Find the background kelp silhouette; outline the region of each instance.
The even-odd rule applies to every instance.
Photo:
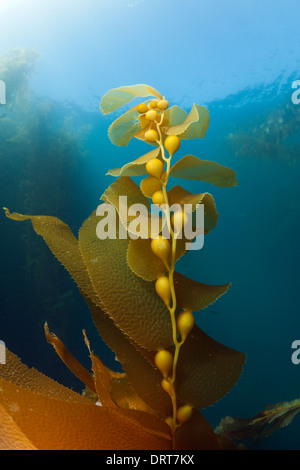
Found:
[[[166,209],[171,238],[170,244],[158,234],[155,238],[126,239],[122,238],[100,240],[95,233],[99,219],[95,212],[82,224],[77,241],[66,224],[54,217],[26,216],[6,211],[6,215],[15,220],[30,219],[36,232],[43,237],[53,253],[69,272],[89,306],[98,331],[106,343],[116,354],[125,372],[121,374],[110,371],[91,351],[88,340],[85,336],[92,363],[92,374],[71,356],[62,343],[45,325],[46,337],[66,364],[87,387],[82,396],[25,366],[11,353],[7,351],[7,365],[1,368],[1,448],[76,449],[224,449],[235,447],[227,438],[215,433],[198,410],[212,404],[229,392],[238,379],[245,359],[244,355],[215,341],[194,325],[192,313],[208,306],[228,290],[229,284],[218,286],[204,285],[175,272],[175,261],[186,252],[176,237],[183,222],[182,210],[174,213],[172,222],[166,204]],[[216,163],[204,161],[192,155],[185,156],[171,167],[171,157],[179,148],[180,140],[205,136],[208,125],[208,111],[204,108],[195,104],[188,116],[179,106],[170,107],[156,90],[145,85],[112,89],[102,98],[101,107],[104,113],[111,112],[128,103],[135,97],[156,96],[156,101],[147,101],[130,109],[110,126],[109,135],[113,143],[125,146],[133,136],[154,145],[153,150],[119,169],[110,170],[110,174],[119,178],[103,194],[102,199],[117,210],[120,220],[124,223],[118,197],[126,195],[130,203],[141,202],[149,207],[149,196],[156,204],[177,202],[181,208],[184,203],[205,204],[205,234],[214,228],[218,217],[212,196],[208,193],[193,195],[177,185],[167,192],[166,187],[170,176],[208,182],[215,185],[228,187],[236,184],[234,172]],[[130,177],[146,175],[139,188]],[[128,217],[125,229],[133,229]]]

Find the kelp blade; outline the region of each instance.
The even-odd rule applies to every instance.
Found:
[[[102,98],[100,104],[100,109],[104,115],[112,112],[122,107],[128,103],[132,100],[137,97],[141,97],[154,96],[160,99],[162,98],[159,92],[152,87],[145,84],[140,84],[136,85],[124,86],[109,90]]]

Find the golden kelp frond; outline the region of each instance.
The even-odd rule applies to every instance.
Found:
[[[168,135],[178,135],[182,139],[189,139],[204,138],[207,130],[209,126],[209,114],[208,110],[204,107],[193,103],[193,106],[189,114],[184,121],[180,124],[162,127],[163,132]]]
[[[184,204],[192,204],[192,210],[196,210],[196,204],[204,204],[204,233],[207,234],[210,230],[214,229],[217,223],[219,215],[216,209],[214,198],[208,193],[193,194],[176,184],[168,193],[170,207],[174,204],[178,204],[182,206],[182,209],[184,209]]]
[[[112,112],[122,107],[137,97],[141,97],[154,96],[161,99],[160,93],[152,87],[145,84],[140,84],[136,85],[124,86],[112,89],[105,93],[102,98],[100,104],[100,109],[104,115]]]
[[[112,143],[118,146],[124,146],[128,145],[129,141],[141,130],[140,123],[138,118],[139,114],[135,107],[129,110],[114,121],[110,126],[108,131],[108,135]]]
[[[130,240],[127,252],[127,260],[130,267],[135,274],[147,281],[154,281],[160,276],[166,273],[167,270],[165,265],[153,252],[151,248],[151,239],[142,239],[141,238],[134,240]],[[187,239],[183,237],[177,240],[176,255],[176,260],[177,260],[186,253],[186,247]],[[171,263],[171,253],[169,253],[168,259],[169,267]]]
[[[287,402],[281,402],[274,405],[267,405],[263,411],[250,418],[239,418],[227,416],[222,419],[215,431],[217,433],[224,437],[238,441],[248,440],[253,441],[259,439],[267,438],[277,430],[285,427],[289,425],[300,411],[300,398]]]
[[[166,110],[164,114],[163,126],[164,126],[168,127],[182,124],[186,119],[187,117],[187,112],[183,109],[177,105],[174,105]]]
[[[52,398],[32,392],[0,378],[0,394],[1,406],[12,419],[8,427],[4,428],[4,423],[0,419],[0,434],[11,435],[16,425],[32,444],[40,450],[84,450],[169,449],[171,444],[167,425],[160,419],[150,414],[132,410],[99,407],[84,399],[84,403],[76,403]]]
[[[147,174],[146,167],[146,163],[150,160],[159,156],[160,152],[160,148],[156,148],[151,151],[135,160],[124,165],[122,168],[112,169],[107,172],[107,175],[118,177],[123,176],[139,176]]]
[[[126,176],[122,176],[109,186],[101,197],[102,200],[113,205],[117,212],[125,230],[129,232],[131,236],[146,238],[157,235],[160,233],[163,227],[163,219],[157,215],[150,214],[150,202],[143,194],[137,184],[130,178]],[[136,204],[141,205],[145,210],[140,213],[140,207],[134,205]],[[137,216],[137,212],[139,212],[139,216]]]
[[[136,344],[116,326],[111,318],[103,313],[104,312],[87,298],[86,299],[92,314],[94,322],[102,338],[105,342],[115,353],[125,372],[129,382],[138,396],[154,410],[164,416],[168,416],[172,409],[169,397],[161,387],[161,373],[155,367],[148,351],[140,347]]]
[[[154,284],[145,281],[134,274],[128,265],[127,260],[128,239],[111,239],[99,240],[96,234],[96,228],[98,220],[94,212],[83,224],[79,233],[79,245],[93,285],[106,310],[120,329],[141,346],[151,350],[157,350],[171,345],[172,340],[169,314],[163,302],[157,295],[154,288]]]
[[[192,405],[195,409],[204,408],[214,403],[224,396],[230,391],[237,381],[241,373],[245,360],[245,355],[226,346],[212,339],[196,326],[192,330],[181,348],[177,367],[176,388],[176,392],[181,401]]]
[[[205,308],[213,303],[221,296],[227,292],[231,284],[229,283],[222,285],[209,285],[200,283],[179,273],[175,272],[174,275],[174,284],[178,306],[183,309],[194,311],[197,311]]]
[[[189,180],[203,181],[220,187],[229,187],[237,185],[237,181],[235,176],[236,172],[215,162],[202,160],[195,156],[191,155],[186,155],[177,162],[171,167],[170,174],[172,176]]]
[[[48,343],[52,344],[56,352],[61,359],[77,378],[83,382],[92,392],[96,393],[96,388],[93,377],[89,371],[84,367],[81,364],[67,349],[62,342],[54,333],[50,333],[47,323],[45,323],[44,327],[46,339],[47,339]]]

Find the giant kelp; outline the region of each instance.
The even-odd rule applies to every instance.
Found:
[[[74,220],[77,212],[80,221],[81,198],[75,194],[81,193],[80,184],[83,164],[88,151],[85,144],[86,138],[95,122],[94,114],[85,112],[71,103],[67,104],[37,95],[31,85],[31,78],[36,69],[39,55],[36,51],[18,48],[10,51],[0,56],[0,79],[6,82],[6,104],[0,106],[0,199],[10,205],[18,207],[24,213],[45,213],[64,218],[67,214]],[[18,251],[19,246],[17,238],[7,237],[6,254],[2,259],[4,265],[2,287],[3,298],[0,327],[2,336],[6,336],[9,326],[19,319],[17,311],[21,308],[27,311],[27,316],[23,323],[26,332],[39,323],[38,318],[60,318],[61,314],[71,311],[73,321],[77,307],[72,284],[68,289],[63,271],[47,251],[38,242],[30,226],[22,227],[22,249]],[[10,275],[10,249],[18,256],[18,272],[23,279],[22,286],[22,295],[18,297],[13,306],[9,300],[9,295],[4,295],[10,287],[5,282]],[[43,338],[36,337],[43,347]],[[21,333],[20,348],[24,337]]]
[[[27,215],[6,211],[6,216],[17,221],[30,221],[36,233],[43,237],[51,251],[72,276],[89,307],[100,335],[122,364],[124,373],[116,373],[108,369],[92,351],[88,339],[84,337],[91,360],[91,373],[69,353],[60,339],[45,326],[46,338],[66,364],[87,388],[83,396],[71,391],[24,365],[8,350],[8,363],[0,369],[0,388],[2,448],[77,449],[221,449],[235,448],[229,440],[216,434],[199,410],[214,403],[230,391],[240,376],[245,358],[244,354],[219,343],[203,332],[195,323],[194,314],[214,302],[229,289],[230,285],[206,285],[175,271],[176,260],[187,252],[185,239],[179,239],[188,222],[194,226],[196,210],[202,205],[205,216],[202,234],[206,236],[217,225],[218,215],[213,197],[210,193],[192,194],[181,186],[167,187],[172,177],[202,181],[221,187],[229,187],[237,184],[234,171],[219,164],[188,154],[173,164],[174,156],[185,139],[204,138],[209,124],[209,113],[205,107],[194,104],[188,114],[177,105],[172,106],[153,88],[145,84],[112,89],[102,97],[100,107],[104,114],[115,111],[138,97],[153,97],[131,108],[113,122],[109,129],[109,137],[115,145],[126,145],[134,137],[154,147],[149,152],[121,168],[109,170],[109,174],[117,178],[102,195],[102,204],[83,222],[77,239],[67,225],[56,217]],[[108,213],[114,214],[113,238],[109,232],[99,237],[99,225],[104,228]],[[161,210],[154,230],[149,198]],[[130,210],[135,203],[146,208],[146,214],[133,215]],[[136,176],[146,176],[139,185],[132,180]],[[184,210],[189,203],[189,214]]]

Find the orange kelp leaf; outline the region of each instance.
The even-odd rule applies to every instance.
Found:
[[[198,411],[194,409],[192,416],[188,421],[177,428],[175,436],[176,442],[176,449],[181,450],[218,450],[219,448],[217,438],[213,430],[202,414]]]
[[[187,139],[204,138],[207,130],[209,126],[209,113],[206,107],[194,104],[189,114],[184,121],[180,124],[162,127],[163,132],[168,135],[179,135],[181,139]]]
[[[124,146],[128,145],[129,141],[141,130],[140,123],[138,118],[139,114],[135,107],[129,110],[114,121],[110,126],[108,131],[108,135],[112,143],[118,146]]]
[[[111,239],[99,240],[96,233],[97,224],[99,220],[94,212],[83,224],[79,233],[79,240],[80,248],[95,289],[105,308],[118,327],[138,344],[150,350],[157,350],[171,345],[172,341],[171,326],[169,313],[163,302],[158,296],[154,287],[154,283],[148,283],[134,274],[127,263],[127,257],[128,239]]]
[[[229,392],[235,384],[241,373],[245,358],[244,354],[227,347],[215,341],[207,335],[196,326],[192,330],[181,348],[177,367],[176,388],[178,398],[184,403],[188,403],[196,409],[204,408],[214,403]]]
[[[147,174],[146,167],[146,163],[150,160],[159,156],[160,152],[160,148],[155,148],[155,149],[142,156],[135,160],[131,162],[126,164],[121,168],[112,169],[107,172],[107,175],[118,177],[123,176],[139,176]]]
[[[217,300],[221,296],[227,292],[231,285],[230,283],[222,285],[209,285],[200,283],[179,273],[175,272],[174,275],[174,284],[178,306],[183,309],[189,309],[192,311],[197,311],[207,307]]]
[[[215,162],[202,160],[195,156],[191,155],[186,155],[177,162],[171,167],[170,174],[171,176],[185,179],[202,181],[221,187],[229,187],[237,185],[237,181],[235,176],[236,172]]]
[[[154,96],[160,99],[162,98],[159,92],[153,88],[145,84],[138,84],[136,85],[124,86],[112,89],[105,93],[102,98],[100,104],[100,109],[104,115],[112,112],[122,107],[137,97],[141,97]]]
[[[168,193],[170,206],[173,204],[180,204],[184,209],[184,204],[191,204],[194,211],[197,204],[204,204],[204,233],[207,234],[210,230],[214,229],[217,223],[219,215],[216,209],[214,198],[208,193],[193,194],[176,184]]]
[[[65,364],[73,373],[76,377],[80,380],[92,391],[96,394],[96,389],[93,377],[89,371],[84,367],[81,364],[67,349],[62,342],[54,333],[50,333],[47,323],[45,323],[44,327],[46,338],[48,343],[52,344],[56,352],[61,359]]]
[[[151,198],[156,191],[161,190],[162,187],[162,183],[157,178],[150,176],[149,176],[142,180],[140,184],[140,188],[144,196]]]
[[[170,398],[164,391],[161,386],[161,372],[152,365],[153,361],[149,360],[149,352],[140,347],[128,339],[130,338],[122,332],[115,324],[111,318],[106,314],[88,298],[84,297],[91,311],[95,325],[104,341],[116,355],[118,361],[121,363],[129,381],[138,396],[154,410],[166,417],[170,415],[172,411],[172,407]]]
[[[4,380],[0,379],[0,402],[14,422],[34,445],[41,450],[79,450],[83,450],[160,449],[170,449],[170,441],[167,426],[163,421],[150,414],[132,410],[127,410],[99,407],[87,400],[82,404],[53,399],[30,392]]]
[[[68,226],[56,217],[46,216],[29,216],[16,213],[10,214],[9,210],[5,208],[5,213],[8,218],[18,221],[31,220],[33,227],[37,234],[42,236],[44,240],[52,252],[56,257],[64,266],[75,281],[80,289],[97,304],[101,304],[100,300],[94,290],[85,265],[80,252],[78,241],[73,234]]]
[[[92,368],[94,373],[94,377],[95,391],[102,406],[110,406],[114,407],[116,406],[110,395],[110,390],[111,384],[113,377],[123,377],[125,374],[116,373],[111,370],[105,366],[102,362],[96,355],[91,352],[89,342],[84,331],[85,342],[89,350],[92,363]]]
[[[164,264],[153,252],[151,248],[151,239],[139,239],[135,240],[130,240],[127,253],[127,260],[130,267],[135,274],[148,281],[154,281],[160,276],[166,273],[167,270]],[[177,239],[176,254],[176,260],[177,260],[186,253],[186,249],[185,245],[187,241],[185,238]],[[171,252],[169,258],[169,267],[171,264]]]
[[[128,231],[131,236],[136,237],[148,238],[159,234],[162,228],[162,219],[157,215],[150,213],[150,201],[142,193],[137,184],[130,178],[125,176],[121,176],[107,188],[101,197],[105,202],[113,205],[118,213],[124,227]],[[134,205],[139,203],[139,207]],[[142,208],[142,212],[140,212],[140,208]]]
[[[38,450],[15,423],[12,418],[2,405],[0,403],[0,450]]]
[[[233,439],[239,441],[246,440],[253,440],[267,438],[277,430],[289,425],[300,411],[300,398],[299,398],[289,402],[281,402],[274,405],[267,405],[263,411],[251,418],[237,418],[228,416],[223,418],[217,427],[215,432],[226,438]]]
[[[111,383],[110,390],[110,394],[112,399],[118,406],[122,408],[133,409],[146,412],[153,414],[153,410],[139,397],[130,383],[125,373],[122,377],[117,378],[113,378]]]
[[[25,389],[29,390],[38,394],[42,394],[51,398],[81,403],[85,402],[85,399],[80,395],[67,388],[39,372],[33,368],[29,368],[21,362],[19,358],[6,348],[6,363],[0,367],[0,378],[8,381]]]

